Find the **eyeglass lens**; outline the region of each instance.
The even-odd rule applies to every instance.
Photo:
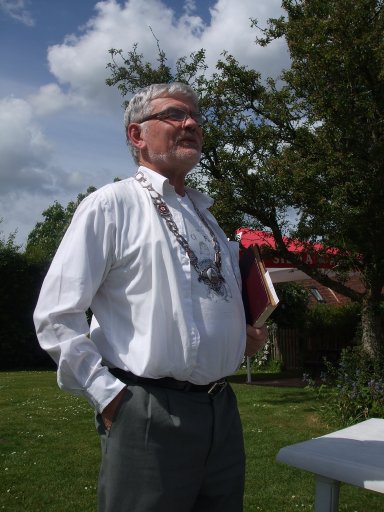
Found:
[[[170,119],[175,121],[184,122],[189,116],[199,125],[203,125],[203,118],[201,112],[188,112],[178,108],[174,107],[169,108],[164,110],[150,115],[145,118],[142,122],[152,119]]]
[[[198,124],[201,125],[203,121],[203,120],[202,116],[200,112],[187,112],[181,109],[175,108],[170,108],[166,110],[165,109],[164,114],[168,117],[173,120],[179,121],[183,121],[190,117]]]

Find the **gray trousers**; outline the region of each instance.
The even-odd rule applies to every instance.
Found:
[[[98,489],[98,512],[239,512],[243,511],[244,473],[245,461],[242,430],[235,396],[229,385],[212,399],[207,393],[177,391],[149,385],[128,385],[128,390],[118,409],[115,420],[110,431],[106,433],[99,414],[96,421],[101,440],[102,457]]]

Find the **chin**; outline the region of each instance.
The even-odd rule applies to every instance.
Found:
[[[193,148],[183,148],[182,150],[178,152],[178,157],[182,160],[193,162],[193,166],[197,164],[200,160],[201,156],[201,151]]]

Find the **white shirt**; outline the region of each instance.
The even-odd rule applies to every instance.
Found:
[[[208,209],[213,200],[197,191],[187,188],[188,195],[207,220],[219,241],[225,285],[218,295],[201,282],[187,255],[156,210],[148,193],[133,177],[105,186],[87,197],[79,206],[56,254],[43,284],[34,317],[39,342],[58,364],[58,385],[74,394],[83,394],[100,412],[125,385],[111,375],[107,367],[119,367],[140,376],[159,378],[166,376],[199,384],[205,384],[231,374],[238,368],[245,350],[246,326],[241,296],[237,243],[229,242]],[[196,214],[188,196],[181,198],[167,180],[157,173],[141,167],[158,193],[162,195],[170,210],[181,234],[185,237],[200,260],[214,257],[212,237]],[[90,306],[99,325],[90,336],[85,313]]]

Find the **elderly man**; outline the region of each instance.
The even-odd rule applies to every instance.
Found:
[[[85,396],[96,410],[97,428],[101,438],[102,456],[98,490],[98,511],[106,512],[241,512],[244,481],[244,452],[241,426],[234,393],[225,378],[238,368],[244,354],[254,353],[264,344],[265,330],[246,326],[241,296],[237,245],[227,239],[208,209],[212,202],[210,198],[185,186],[185,176],[199,162],[202,145],[202,117],[195,92],[186,84],[154,84],[138,92],[130,101],[125,114],[126,137],[139,168],[135,176],[106,186],[87,197],[80,205],[52,263],[43,285],[34,317],[39,341],[58,364],[58,386],[73,393]],[[90,306],[96,321],[90,332],[85,313]]]

